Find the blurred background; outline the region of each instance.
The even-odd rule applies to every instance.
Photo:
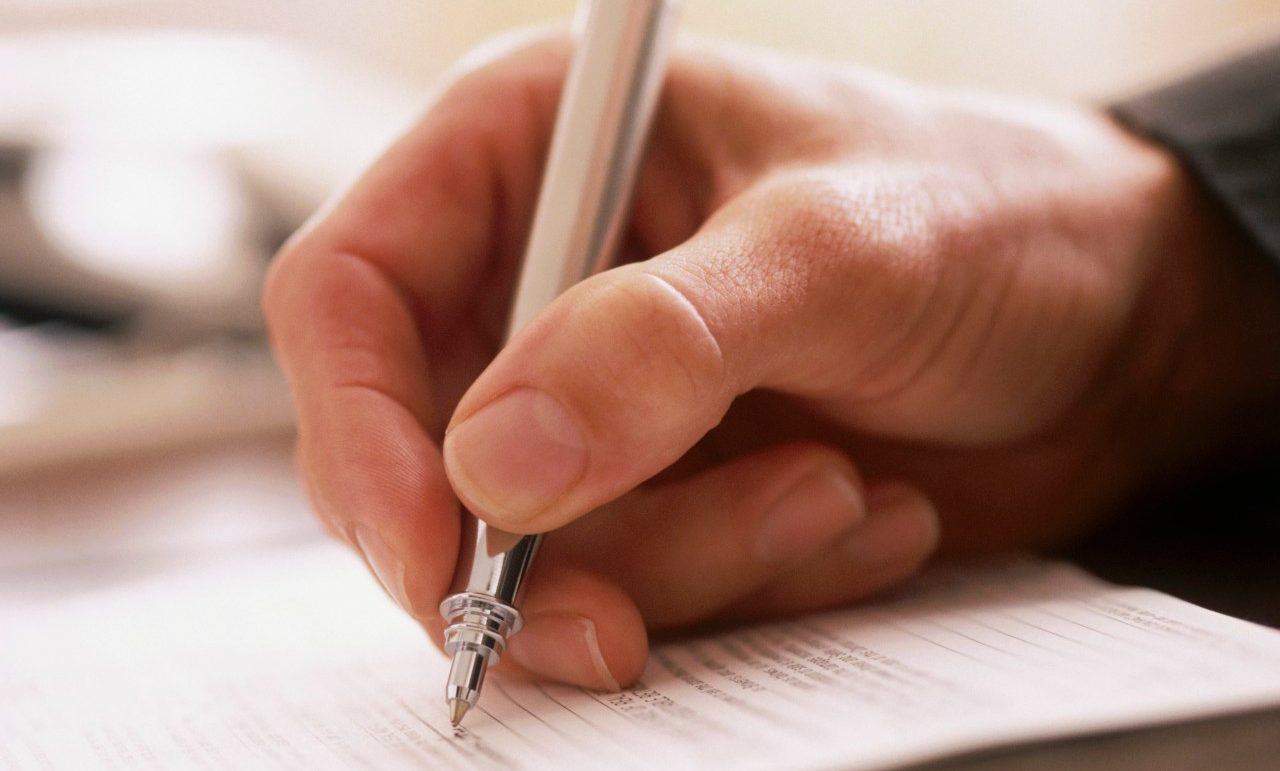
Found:
[[[367,0],[358,4],[342,0],[0,0],[0,477],[40,473],[87,459],[117,458],[235,437],[290,434],[292,424],[287,393],[265,349],[256,295],[269,255],[331,192],[358,171],[419,110],[449,63],[492,34],[530,24],[568,21],[574,8],[571,0]],[[1280,34],[1280,1],[1266,0],[687,0],[682,33],[728,38],[811,56],[854,62],[937,83],[1100,101],[1159,81],[1255,41]]]

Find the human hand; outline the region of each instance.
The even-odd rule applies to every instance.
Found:
[[[910,575],[939,545],[954,553],[1043,545],[1070,536],[1191,454],[1188,438],[1219,412],[1206,406],[1188,427],[1164,416],[1202,399],[1203,371],[1185,364],[1188,347],[1222,339],[1203,322],[1223,283],[1206,280],[1205,247],[1213,231],[1202,205],[1171,159],[1089,110],[945,94],[869,74],[720,48],[675,56],[637,188],[623,264],[568,291],[498,353],[505,314],[533,207],[569,50],[559,38],[539,40],[472,64],[441,93],[422,120],[343,197],[290,242],[272,270],[265,302],[274,344],[293,386],[299,417],[299,462],[321,519],[361,551],[390,594],[440,641],[438,605],[449,585],[459,547],[459,502],[490,523],[517,532],[549,532],[526,599],[527,629],[511,639],[508,657],[537,674],[603,689],[638,678],[646,655],[646,629],[805,611],[848,603]]]

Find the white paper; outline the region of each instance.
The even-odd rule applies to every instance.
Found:
[[[887,601],[852,610],[759,626],[656,648],[640,685],[620,695],[492,678],[461,730],[450,728],[441,696],[447,663],[416,626],[392,607],[354,557],[330,543],[308,543],[219,558],[163,572],[118,578],[57,599],[24,602],[12,596],[17,580],[7,581],[0,616],[0,768],[628,768],[881,768],[996,744],[1280,704],[1280,634],[1145,590],[1110,587],[1067,565],[1029,561],[934,572]]]

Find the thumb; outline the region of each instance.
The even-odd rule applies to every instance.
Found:
[[[814,358],[813,341],[829,339],[822,328],[842,323],[823,311],[831,283],[806,275],[822,262],[788,252],[787,242],[802,243],[804,238],[778,236],[780,209],[758,202],[750,212],[730,211],[747,203],[728,206],[689,242],[649,261],[619,267],[586,280],[563,294],[511,341],[461,399],[446,434],[442,451],[449,478],[464,505],[495,525],[518,533],[551,530],[625,493],[674,462],[718,423],[736,396],[758,386],[788,387],[778,371],[795,372],[794,357]]]

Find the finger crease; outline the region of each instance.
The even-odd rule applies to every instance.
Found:
[[[715,368],[718,388],[723,391],[729,380],[727,361],[720,340],[714,333],[705,316],[688,294],[666,278],[653,272],[646,271],[644,274],[658,283],[678,301],[688,312],[689,318],[696,322],[701,337],[710,344],[710,362]],[[679,363],[684,367],[689,378],[695,385],[701,381],[687,361]]]

